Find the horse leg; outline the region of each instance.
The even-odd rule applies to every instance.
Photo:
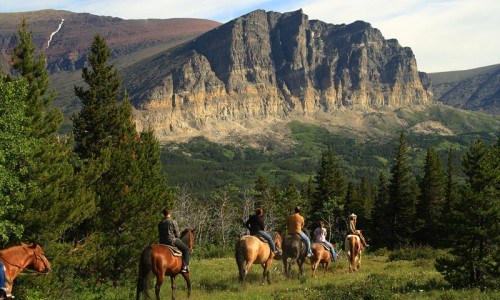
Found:
[[[190,297],[191,293],[191,286],[190,277],[189,273],[181,273],[186,282],[187,286],[188,298]]]
[[[303,275],[304,273],[303,269],[303,265],[305,261],[305,258],[302,259],[301,257],[299,260],[298,258],[298,263],[300,275]]]
[[[171,299],[174,300],[175,298],[175,276],[170,276],[171,282],[171,288],[172,292]]]
[[[359,270],[361,267],[361,261],[362,255],[360,250],[358,258],[358,262],[357,269]]]
[[[157,279],[155,287],[155,290],[156,300],[160,300],[160,289],[165,277],[164,272],[161,273],[157,275]]]
[[[328,270],[330,262],[329,258],[326,262],[325,264],[324,262],[324,275],[325,277]]]
[[[270,284],[271,284],[270,277],[270,271],[269,271],[271,263],[272,263],[272,259],[270,259],[263,264],[262,265],[264,269],[263,274],[262,280],[262,284],[264,284],[265,277],[267,276],[267,283]]]
[[[247,275],[249,271],[249,270],[253,264],[253,261],[251,260],[249,260],[246,265],[244,269],[243,279],[242,282],[243,282]]]
[[[288,266],[287,260],[289,259],[285,257],[283,257],[282,260],[284,271],[285,277],[288,278],[289,278],[288,270],[287,266]]]

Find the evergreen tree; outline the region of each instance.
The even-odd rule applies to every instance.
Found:
[[[268,207],[271,203],[271,193],[270,188],[266,180],[263,176],[260,175],[255,183],[255,189],[256,193],[255,198],[255,206],[258,207]]]
[[[417,209],[418,226],[419,230],[416,234],[416,239],[419,243],[437,246],[442,238],[443,229],[442,218],[443,208],[445,201],[446,176],[441,162],[439,157],[432,148],[427,149],[427,154],[424,169],[424,176],[422,179],[420,187],[421,193]]]
[[[24,225],[25,231],[23,235],[24,239],[37,240],[49,248],[47,243],[65,241],[66,233],[94,213],[93,196],[92,191],[88,189],[81,175],[77,174],[73,166],[74,158],[72,154],[72,138],[58,135],[62,120],[62,113],[57,109],[49,109],[55,92],[48,93],[49,83],[43,53],[36,55],[36,49],[32,42],[32,34],[27,27],[24,19],[18,31],[18,39],[15,47],[12,52],[12,65],[17,74],[25,78],[28,83],[28,90],[27,97],[23,100],[26,105],[26,118],[23,125],[29,137],[31,146],[31,157],[24,162],[26,169],[21,180],[26,187],[23,212],[18,216],[18,221]]]
[[[5,76],[0,75],[0,131],[2,134],[0,136],[0,247],[5,245],[13,239],[17,239],[21,238],[24,230],[23,224],[17,221],[16,217],[22,212],[26,188],[28,188],[22,182],[22,176],[27,170],[23,162],[31,156],[31,141],[29,138],[27,127],[23,126],[27,121],[27,106],[25,102],[28,92],[28,86],[27,81],[23,79],[19,79],[9,82]]]
[[[332,148],[330,146],[322,155],[319,169],[315,177],[316,189],[314,200],[311,205],[312,211],[316,214],[322,211],[325,203],[335,199],[335,201],[339,201],[338,205],[343,206],[345,202],[344,202],[347,192],[347,183],[344,175],[338,163],[338,160]],[[317,223],[319,220],[319,216],[313,214],[312,218],[313,223]]]
[[[397,152],[394,163],[391,169],[391,173],[392,177],[389,185],[390,199],[388,207],[388,222],[390,223],[389,240],[389,247],[393,248],[397,246],[408,244],[412,241],[413,237],[416,219],[416,208],[418,192],[416,181],[411,171],[410,158],[410,149],[406,140],[406,133],[403,131],[400,136]]]
[[[156,226],[158,219],[151,217],[159,214],[162,207],[172,206],[172,195],[167,185],[166,175],[161,173],[159,145],[151,130],[138,134],[132,121],[132,107],[126,94],[124,101],[119,105],[121,81],[115,69],[107,63],[110,51],[103,38],[97,35],[94,39],[89,56],[90,68],[83,68],[83,78],[89,88],[75,87],[75,94],[82,99],[83,107],[79,115],[74,117],[76,148],[77,153],[89,164],[96,163],[105,167],[93,186],[98,198],[98,212],[88,227],[88,241],[91,245],[85,248],[84,252],[92,256],[87,267],[87,271],[97,270],[99,274],[117,281],[125,274],[131,271],[130,266],[145,245],[157,241]]]
[[[445,191],[445,202],[443,208],[443,213],[440,221],[443,225],[443,229],[445,232],[443,241],[444,245],[449,243],[448,239],[450,231],[453,231],[453,225],[450,221],[449,215],[452,211],[453,206],[459,201],[460,196],[460,184],[458,178],[459,176],[456,164],[456,158],[453,152],[450,147],[447,156],[446,184]]]
[[[355,213],[358,217],[358,221],[364,214],[364,204],[362,200],[359,196],[358,190],[355,185],[354,183],[349,183],[348,185],[345,203],[345,215],[350,215],[348,214]]]
[[[379,176],[378,194],[375,200],[373,212],[372,217],[373,215],[372,230],[371,228],[373,244],[379,247],[387,246],[388,244],[387,234],[390,232],[390,226],[388,211],[388,207],[390,202],[389,183],[382,171]]]
[[[477,140],[462,159],[462,164],[466,178],[466,190],[463,197],[459,198],[453,206],[450,221],[454,229],[449,233],[452,258],[437,259],[436,268],[443,274],[445,278],[456,287],[477,287],[495,289],[499,288],[499,272],[498,268],[500,257],[499,249],[500,241],[499,225],[500,221],[500,196],[499,192],[500,180],[500,148],[498,143],[487,148],[481,140]]]

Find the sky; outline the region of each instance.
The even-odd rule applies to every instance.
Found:
[[[385,39],[396,38],[402,46],[412,48],[417,60],[419,71],[432,72],[463,70],[500,63],[500,0],[296,0],[121,0],[0,0],[0,12],[19,12],[46,9],[55,9],[132,19],[163,18],[200,18],[226,22],[256,9],[263,9],[267,11],[286,12],[300,9],[312,19],[316,19],[333,24],[348,24],[361,19],[381,31]]]

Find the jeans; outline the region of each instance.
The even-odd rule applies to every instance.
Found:
[[[5,289],[6,287],[5,282],[6,284],[5,272],[4,265],[0,260],[0,289]]]
[[[330,248],[329,249],[333,259],[335,259],[333,260],[337,259],[337,254],[336,254],[332,244],[326,241],[322,243],[328,246],[326,247]]]
[[[309,238],[305,233],[301,231],[299,234],[302,239],[303,239],[306,244],[307,252],[308,254],[312,254],[311,245],[310,239]]]
[[[183,267],[187,267],[189,265],[190,255],[190,251],[189,247],[184,244],[180,239],[176,238],[174,241],[174,246],[176,246],[182,253],[182,261]]]
[[[259,233],[258,234],[265,238],[268,242],[272,251],[274,252],[277,251],[276,245],[275,245],[274,241],[273,241],[271,236],[266,232],[262,230],[261,230],[257,232]]]

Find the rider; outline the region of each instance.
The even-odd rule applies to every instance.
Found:
[[[0,298],[1,296],[3,300],[3,297],[11,297],[13,296],[9,294],[6,288],[6,278],[5,273],[6,269],[2,261],[0,261]]]
[[[288,219],[288,224],[287,228],[288,234],[299,234],[300,236],[304,241],[306,245],[307,251],[307,257],[311,257],[312,255],[311,245],[310,240],[306,234],[302,231],[304,226],[304,219],[300,214],[300,210],[301,210],[299,206],[296,206],[294,212],[295,210],[295,213],[289,216]]]
[[[251,235],[260,235],[266,239],[267,240],[270,247],[274,254],[278,254],[280,252],[277,248],[272,238],[265,230],[265,226],[263,218],[263,209],[261,208],[257,208],[254,215],[251,215],[245,224],[245,227],[249,230]]]
[[[314,231],[314,241],[317,243],[322,243],[328,247],[332,257],[331,256],[331,261],[333,261],[337,259],[337,255],[332,244],[326,240],[327,235],[327,231],[325,227],[325,223],[323,220],[319,221],[319,225]]]
[[[190,251],[189,247],[184,244],[179,238],[180,232],[176,221],[171,218],[171,211],[164,208],[162,212],[165,217],[158,223],[159,239],[159,243],[163,244],[177,247],[182,253],[182,265],[181,272],[184,273],[189,272],[189,267]]]
[[[348,230],[348,234],[351,234],[359,236],[361,241],[364,246],[364,247],[368,247],[370,245],[367,244],[365,239],[360,230],[356,230],[356,227],[357,217],[353,212],[349,217],[349,223]]]

